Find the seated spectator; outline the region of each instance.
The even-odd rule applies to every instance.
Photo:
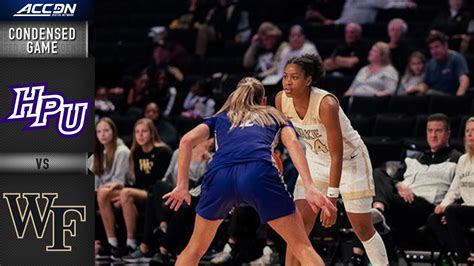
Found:
[[[408,57],[411,55],[412,49],[405,40],[405,37],[408,30],[408,26],[404,20],[397,18],[390,20],[388,27],[388,32],[389,40],[388,44],[390,48],[390,52],[391,60],[392,64],[399,73],[402,73],[407,64]]]
[[[310,0],[305,13],[305,21],[312,21],[319,22],[323,23],[328,20],[333,20],[337,19],[340,15],[345,2],[345,0]]]
[[[146,67],[146,72],[150,81],[147,87],[152,87],[156,85],[157,78],[156,74],[161,70],[165,70],[173,75],[174,79],[178,81],[182,81],[184,77],[183,73],[176,65],[172,60],[172,54],[168,47],[163,43],[155,43],[152,53],[152,62]]]
[[[467,36],[467,31],[472,15],[464,6],[464,0],[449,0],[449,8],[442,8],[439,12],[437,16],[432,23],[431,30],[436,30],[442,32],[450,38],[449,42],[449,46],[455,50],[459,50],[462,39]]]
[[[365,46],[361,41],[362,33],[362,29],[360,25],[355,23],[350,23],[346,25],[344,38],[345,42],[344,44],[340,45],[335,49],[330,57],[324,60],[324,64],[325,70],[332,74],[339,75],[355,75],[359,70],[362,66],[366,64],[367,52],[368,49]]]
[[[366,0],[362,1],[358,0],[346,0],[340,17],[335,20],[331,20],[327,19],[324,23],[329,25],[330,24],[341,24],[356,23],[361,24],[374,23],[379,9],[403,9],[408,8],[412,9],[417,7],[416,3],[412,0]]]
[[[118,241],[115,232],[115,224],[113,216],[106,216],[113,211],[114,207],[120,206],[120,191],[124,186],[133,184],[133,179],[130,175],[129,160],[130,151],[118,137],[118,132],[114,122],[109,118],[105,117],[100,119],[96,124],[96,142],[94,152],[87,162],[88,168],[95,174],[95,188],[98,207],[105,225],[111,224],[108,222],[111,218],[114,226],[105,228],[107,239],[107,243],[102,244],[95,259],[109,259],[114,255],[118,255],[119,251]]]
[[[144,71],[138,74],[138,75],[134,77],[132,87],[130,88],[129,89],[127,97],[127,106],[130,107],[134,107],[143,108],[148,100],[147,98],[149,93],[148,91],[148,87],[149,79],[148,74]]]
[[[435,207],[434,212],[428,219],[428,223],[435,233],[445,253],[449,251],[459,265],[466,265],[474,263],[474,256],[470,256],[470,251],[468,243],[468,238],[465,233],[466,229],[474,227],[474,138],[474,117],[470,117],[466,123],[464,140],[466,153],[460,157],[456,170],[456,174],[448,191],[441,203]],[[464,200],[462,204],[455,203],[455,201],[460,199]]]
[[[159,107],[155,102],[151,102],[146,105],[144,112],[144,117],[153,120],[154,124],[158,131],[160,138],[169,146],[173,149],[177,148],[178,143],[177,136],[178,134],[176,129],[173,124],[172,124],[166,119],[160,116],[160,111]]]
[[[123,260],[130,263],[149,262],[155,253],[160,257],[167,255],[168,251],[172,251],[170,247],[156,246],[156,240],[154,231],[159,230],[161,235],[173,234],[176,238],[175,230],[168,231],[167,228],[172,215],[168,207],[164,205],[164,201],[161,197],[170,191],[176,186],[178,170],[178,154],[179,150],[175,150],[168,168],[162,180],[157,181],[150,192],[150,195],[146,203],[145,222],[145,227],[143,241],[136,250],[128,256],[122,258]],[[189,169],[190,185],[190,189],[196,187],[207,169],[207,165],[212,156],[212,151],[214,148],[214,140],[212,138],[198,145],[192,150],[191,163]],[[181,242],[180,239],[174,239],[174,242]],[[193,197],[193,201],[197,198]],[[164,237],[169,239],[169,236]],[[192,222],[190,219],[188,222]],[[179,216],[178,212],[176,215]]]
[[[206,16],[207,10],[205,3],[205,1],[201,0],[188,0],[188,5],[182,14],[177,18],[172,21],[169,26],[170,29],[188,29],[199,28],[204,22]]]
[[[424,79],[426,66],[426,58],[422,53],[417,51],[412,53],[409,58],[407,66],[404,74],[399,84],[397,92],[398,95],[404,95],[416,93],[416,90],[414,90],[414,87],[422,83]]]
[[[428,117],[426,137],[430,149],[413,158],[405,158],[403,166],[398,169],[393,178],[389,177],[386,172],[379,169],[374,170],[375,195],[373,199],[372,210],[373,220],[381,223],[375,226],[386,232],[390,227],[380,228],[385,220],[392,229],[396,229],[398,233],[408,234],[426,224],[427,218],[434,210],[436,205],[442,201],[446,194],[454,177],[457,163],[461,153],[449,146],[450,130],[449,118],[443,114],[433,114]],[[361,244],[355,253],[359,255],[363,254]]]
[[[183,111],[181,115],[188,117],[195,118],[206,118],[214,114],[215,110],[215,102],[212,98],[212,89],[209,83],[203,80],[199,80],[194,83],[186,97],[183,106]]]
[[[96,115],[100,118],[101,117],[106,116],[114,112],[115,111],[115,107],[113,103],[108,99],[108,91],[106,87],[104,86],[99,86],[96,91],[95,104],[95,111]]]
[[[387,96],[395,93],[398,80],[398,74],[395,68],[390,63],[390,50],[388,44],[382,42],[378,42],[372,46],[368,56],[369,65],[364,67],[359,71],[350,87],[344,94],[346,96]]]
[[[209,41],[224,40],[235,40],[238,35],[238,29],[242,19],[242,10],[238,4],[230,0],[219,0],[215,7],[211,8],[208,12],[203,25],[198,30],[196,42],[196,55],[203,57],[206,55],[207,48]]]
[[[424,94],[449,95],[454,95],[461,96],[465,94],[469,86],[469,70],[465,58],[457,52],[448,49],[447,37],[443,34],[439,32],[432,32],[427,40],[432,58],[428,63],[424,82],[413,89],[418,92]]]
[[[279,58],[283,50],[288,44],[280,40],[282,33],[278,27],[272,23],[268,22],[263,22],[259,27],[258,31],[252,38],[251,44],[245,53],[243,60],[243,66],[246,68],[254,68],[254,75],[259,78],[263,78],[269,75],[272,67],[276,62],[277,58]]]
[[[300,25],[295,25],[291,27],[289,37],[289,46],[286,46],[283,50],[280,57],[278,67],[277,74],[281,76],[284,70],[286,64],[288,60],[294,57],[298,57],[304,54],[310,54],[319,55],[318,51],[315,45],[311,41],[307,40],[304,31],[303,27]]]
[[[176,100],[177,90],[172,84],[173,79],[170,73],[164,70],[160,70],[156,75],[156,80],[155,87],[151,87],[149,93],[150,91],[150,96],[151,100],[157,103],[162,108],[160,113],[163,117],[168,118],[171,114]]]
[[[298,57],[307,54],[319,55],[316,46],[310,41],[306,39],[304,32],[303,27],[299,25],[293,25],[290,30],[289,41],[289,45],[284,47],[279,58],[278,57],[275,65],[268,71],[269,75],[261,82],[265,85],[274,85],[280,82],[284,71],[284,69],[288,60],[294,57]]]

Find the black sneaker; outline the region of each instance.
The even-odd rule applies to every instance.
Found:
[[[108,244],[103,245],[102,244],[98,251],[98,252],[96,255],[96,260],[110,260],[113,253],[117,253],[118,248],[114,247],[107,243]]]
[[[150,266],[157,266],[170,265],[174,265],[173,261],[173,257],[170,255],[165,255],[161,254],[158,250],[158,252],[154,254],[149,263]]]
[[[354,266],[360,266],[364,265],[363,260],[363,256],[359,255],[353,254],[349,261],[349,265]]]
[[[134,249],[128,246],[126,247],[121,247],[117,248],[111,247],[113,248],[111,254],[110,258],[115,261],[119,261],[122,260],[122,257],[127,256],[134,252]]]
[[[376,208],[372,208],[370,211],[372,217],[372,221],[374,225],[374,228],[382,235],[384,235],[390,232],[391,229],[386,222],[385,216],[384,216],[383,212]]]
[[[141,252],[140,248],[138,247],[135,251],[126,256],[123,256],[122,259],[124,262],[133,263],[148,263],[152,259],[150,256],[146,256],[150,254],[145,254]]]

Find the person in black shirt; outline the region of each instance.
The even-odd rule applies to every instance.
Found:
[[[159,138],[157,130],[154,125],[152,120],[146,118],[142,118],[135,123],[133,137],[133,143],[131,149],[129,161],[130,171],[135,175],[135,184],[131,187],[123,188],[120,194],[120,201],[127,230],[127,242],[128,252],[133,251],[137,246],[135,237],[136,227],[136,221],[138,214],[136,203],[145,203],[149,195],[149,191],[157,181],[162,179],[168,167],[172,153],[171,149]]]
[[[387,32],[389,39],[388,44],[390,48],[390,56],[392,64],[399,73],[403,73],[407,65],[409,56],[413,50],[407,42],[406,43],[405,37],[408,30],[408,26],[404,20],[397,18],[393,18],[389,23],[387,28]]]
[[[361,43],[362,29],[360,25],[355,23],[348,23],[345,28],[345,36],[344,34],[345,43],[339,46],[335,49],[330,57],[324,60],[324,66],[328,73],[347,75],[355,75],[359,70],[363,66],[367,64],[367,55],[369,50],[366,46]]]

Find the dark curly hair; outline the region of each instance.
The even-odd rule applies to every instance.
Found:
[[[325,73],[325,71],[321,57],[319,55],[309,54],[305,54],[301,56],[289,59],[286,65],[293,64],[295,64],[301,67],[301,68],[305,74],[305,76],[309,76],[308,75],[312,77],[312,81],[313,83],[318,81]]]

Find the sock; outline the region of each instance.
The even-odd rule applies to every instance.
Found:
[[[108,237],[108,242],[111,246],[116,247],[118,247],[118,241],[116,237]]]
[[[137,245],[136,243],[136,239],[127,239],[126,242],[126,246],[133,248],[131,249],[136,249]]]
[[[379,234],[376,232],[375,233],[370,239],[366,241],[362,241],[362,243],[365,249],[367,255],[372,265],[377,266],[383,266],[388,265],[388,259],[384,243],[382,239]]]

